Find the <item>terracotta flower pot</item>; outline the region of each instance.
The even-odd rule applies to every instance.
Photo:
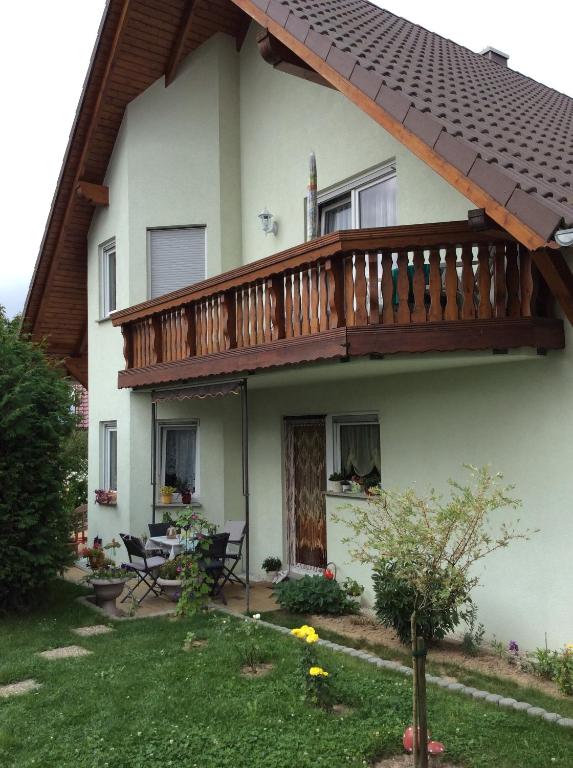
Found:
[[[181,591],[181,579],[165,579],[160,577],[157,579],[157,583],[161,588],[163,593],[170,602],[177,602],[179,599]]]
[[[116,605],[117,598],[122,594],[127,578],[119,578],[115,579],[91,579],[90,582],[95,591],[96,605],[100,607],[107,613],[112,616],[117,616],[121,614]]]
[[[173,499],[173,495],[171,494],[161,494],[160,500],[161,499],[161,504],[171,504]]]

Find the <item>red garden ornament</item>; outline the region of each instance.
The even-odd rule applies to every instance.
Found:
[[[403,745],[406,752],[410,754],[413,752],[414,742],[414,730],[412,726],[410,726],[405,729],[403,736]],[[444,746],[441,742],[429,740],[427,746],[428,754],[431,756],[437,756],[443,754],[445,750]],[[430,734],[428,731],[428,738],[430,738]]]
[[[336,580],[336,565],[332,562],[328,562],[323,572],[324,578],[328,580]]]

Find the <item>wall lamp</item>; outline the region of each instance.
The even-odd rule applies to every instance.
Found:
[[[266,207],[257,215],[260,220],[262,229],[265,235],[270,234],[276,235],[278,230],[278,226],[276,221],[273,221],[274,217],[272,213],[270,213]]]
[[[562,247],[566,247],[573,246],[573,229],[564,229],[556,232],[555,235],[556,242]]]

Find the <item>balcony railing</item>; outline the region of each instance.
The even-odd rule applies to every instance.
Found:
[[[564,347],[562,322],[551,318],[551,298],[529,252],[501,230],[472,230],[465,221],[338,232],[238,268],[195,285],[115,313],[112,322],[122,327],[126,368],[118,377],[121,388],[333,358],[413,352],[489,349],[501,350],[527,346],[545,350]]]

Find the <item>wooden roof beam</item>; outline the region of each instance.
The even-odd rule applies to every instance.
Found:
[[[171,52],[165,73],[165,87],[169,87],[175,78],[182,56],[185,44],[188,37],[198,9],[201,4],[202,0],[187,0],[185,11]]]
[[[545,248],[532,252],[533,259],[553,295],[557,300],[569,322],[573,325],[573,275],[561,250]]]
[[[85,200],[94,206],[99,207],[99,206],[106,207],[109,205],[109,187],[102,185],[96,184],[81,180],[76,187],[76,193],[78,197]]]

